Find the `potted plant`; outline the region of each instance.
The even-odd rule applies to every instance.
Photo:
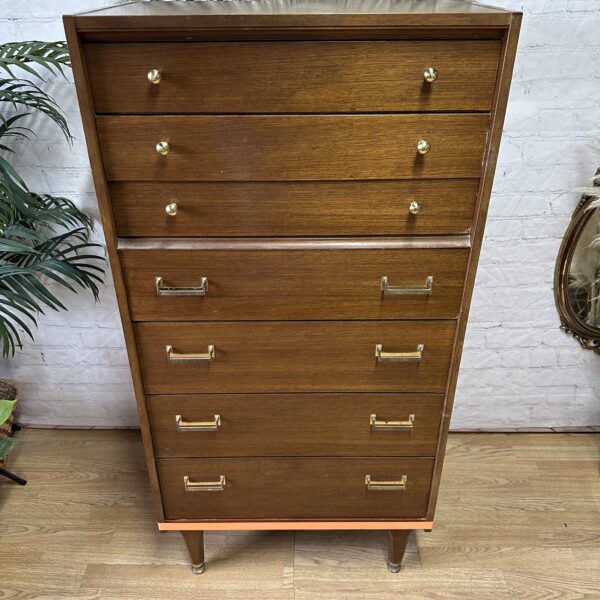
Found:
[[[96,254],[101,245],[89,241],[93,221],[69,199],[32,191],[10,162],[18,144],[34,135],[31,115],[40,113],[53,120],[70,143],[72,139],[65,117],[54,99],[41,89],[42,75],[64,75],[64,70],[71,66],[66,42],[27,41],[0,45],[0,340],[4,359],[10,358],[21,348],[24,336],[32,339],[38,318],[47,310],[67,310],[55,291],[58,287],[75,292],[86,288],[98,299],[98,284],[102,282],[104,258]],[[0,420],[6,416],[5,424],[11,417],[17,398],[5,397],[13,385],[0,383],[0,402],[6,401],[0,410]],[[12,443],[4,441],[0,447],[0,461],[5,456]]]

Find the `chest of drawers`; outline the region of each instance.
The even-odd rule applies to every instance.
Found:
[[[389,569],[398,571],[410,530],[432,528],[458,368],[500,138],[521,15],[457,0],[313,1],[269,0],[230,2],[136,2],[64,18],[97,195],[123,323],[160,529],[182,532],[196,573],[204,570],[203,531],[231,529],[375,529],[389,531]]]

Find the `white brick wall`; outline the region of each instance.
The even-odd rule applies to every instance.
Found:
[[[600,357],[581,349],[575,341],[560,331],[552,293],[554,258],[578,197],[565,191],[588,183],[600,161],[590,148],[600,131],[600,6],[597,0],[494,0],[497,5],[525,12],[515,73],[485,239],[465,347],[453,422],[454,428],[475,428],[596,425],[600,423]],[[70,312],[43,316],[36,338],[15,359],[0,364],[0,375],[18,382],[22,390],[21,421],[44,425],[127,426],[138,423],[112,282],[109,277],[97,306],[89,295],[64,296]],[[36,121],[37,141],[24,144],[16,162],[33,189],[68,195],[97,218],[97,209],[74,91],[70,82],[51,80],[46,86],[64,107],[77,140],[70,148],[53,125]],[[60,14],[98,7],[102,0],[46,0],[42,3],[27,0],[0,0],[0,42],[25,39],[60,39],[64,37]]]

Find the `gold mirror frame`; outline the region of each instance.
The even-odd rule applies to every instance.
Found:
[[[600,208],[588,210],[589,205],[600,197],[600,189],[598,195],[594,195],[587,193],[583,195],[572,216],[571,222],[566,231],[558,255],[555,269],[554,282],[554,293],[556,305],[559,314],[562,330],[574,336],[584,349],[588,349],[600,354],[600,328],[593,328],[581,321],[574,312],[568,298],[568,281],[571,262],[579,239],[588,221]],[[600,186],[600,168],[594,179],[594,186]]]

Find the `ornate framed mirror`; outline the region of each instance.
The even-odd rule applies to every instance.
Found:
[[[600,169],[597,170],[593,183],[594,188],[587,189],[573,214],[572,220],[565,234],[558,256],[555,270],[554,287],[555,299],[561,322],[561,329],[571,334],[578,340],[582,347],[600,354]],[[596,186],[599,193],[594,193]]]

